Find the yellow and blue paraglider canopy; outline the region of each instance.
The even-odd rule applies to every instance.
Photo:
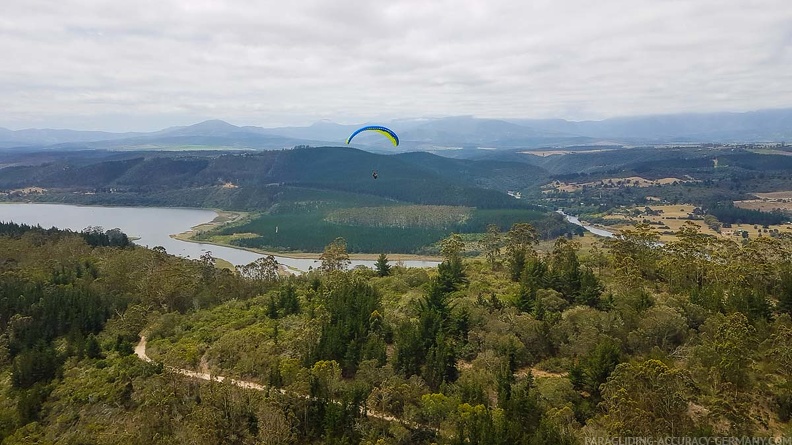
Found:
[[[374,131],[379,133],[385,136],[392,142],[394,146],[399,146],[399,139],[397,135],[391,130],[385,127],[381,126],[365,126],[352,133],[347,140],[346,143],[349,144],[354,137],[360,133],[366,131]]]

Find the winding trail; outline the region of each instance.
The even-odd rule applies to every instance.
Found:
[[[165,370],[191,378],[209,381],[223,382],[227,380],[233,385],[241,388],[250,389],[258,391],[274,391],[284,395],[290,395],[309,400],[316,400],[307,395],[259,384],[254,382],[234,379],[208,373],[200,372],[169,366],[164,366]],[[370,410],[364,408],[363,415],[369,417],[391,422],[397,422],[415,428],[425,428],[437,431],[430,426],[407,421],[385,413]],[[135,347],[134,351],[138,358],[149,363],[155,363],[146,353],[147,340],[145,336],[141,335],[139,343]],[[337,400],[332,403],[341,404]]]
[[[224,382],[227,378],[223,376],[212,375],[208,373],[199,372],[168,366],[163,366],[166,370],[192,378],[210,381]],[[248,389],[252,389],[260,391],[265,391],[269,389],[285,394],[289,393],[282,389],[272,388],[252,382],[233,379],[229,379],[230,383],[236,386]],[[142,360],[153,364],[153,360],[147,356],[146,351],[147,341],[145,336],[141,336],[140,341],[135,348],[135,354]],[[305,399],[309,396],[303,396]]]

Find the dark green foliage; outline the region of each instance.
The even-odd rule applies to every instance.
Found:
[[[548,277],[548,268],[544,261],[537,257],[531,257],[526,261],[522,272],[520,276],[520,283],[527,287],[532,287],[536,289],[545,288],[549,285]]]
[[[425,358],[425,349],[424,340],[421,335],[421,330],[419,326],[409,322],[403,324],[396,330],[395,341],[397,348],[397,352],[394,364],[395,369],[407,377],[420,374],[420,368]]]
[[[537,291],[547,286],[547,266],[540,258],[533,256],[524,261],[524,266],[520,278],[520,287],[516,302],[517,307],[522,311],[527,312],[533,311],[535,306]]]
[[[600,282],[591,269],[587,267],[582,270],[580,274],[580,287],[575,299],[576,303],[594,307],[598,307],[600,304],[600,297],[603,291],[603,287]]]
[[[124,367],[124,377],[115,375],[106,382],[118,382],[118,387],[96,397],[112,397],[112,405],[124,409],[134,409],[134,386],[129,377],[137,366],[158,368],[144,363],[132,355],[140,330],[145,327],[147,314],[156,305],[172,307],[201,307],[195,303],[216,304],[222,298],[249,298],[256,290],[244,280],[220,271],[207,277],[197,262],[162,255],[146,249],[125,246],[124,238],[112,231],[89,230],[88,237],[72,232],[2,223],[0,241],[4,247],[0,267],[0,331],[0,359],[10,372],[10,384],[15,390],[7,392],[16,406],[16,420],[24,423],[44,419],[41,413],[50,392],[75,376],[64,376],[72,370],[62,368],[66,360],[71,364],[96,360],[90,369],[103,370],[113,361],[128,357],[132,361]],[[98,337],[112,317],[112,331],[106,339],[113,346],[103,354]],[[0,403],[0,424],[5,422],[4,404]],[[92,381],[88,371],[85,377],[87,385]]]
[[[89,227],[78,234],[90,245],[96,247],[100,246],[121,247],[127,247],[132,244],[127,235],[116,228],[105,231],[100,227]],[[73,233],[72,231],[53,228],[49,229],[44,229],[39,226],[32,226],[8,222],[0,222],[0,235],[5,235],[14,237],[18,237],[29,232],[42,234],[51,237],[67,236]]]
[[[526,260],[526,253],[522,250],[515,250],[510,253],[508,264],[511,280],[515,282],[519,281],[525,268]]]
[[[535,299],[534,303],[532,312],[531,312],[535,319],[544,321],[547,313],[547,310],[544,303],[541,299]]]
[[[38,345],[30,349],[25,350],[16,355],[13,362],[11,379],[13,387],[26,389],[31,387],[35,384],[40,382],[45,383],[54,378],[57,374],[60,364],[60,360],[55,350],[40,342]]]
[[[95,203],[118,202],[119,194],[133,193],[138,204],[152,204],[151,199],[170,199],[169,205],[175,205],[172,190],[204,189],[202,206],[218,184],[218,177],[239,186],[239,190],[232,190],[230,194],[240,194],[255,188],[265,189],[268,184],[288,184],[308,188],[361,193],[402,201],[426,204],[468,205],[484,208],[520,208],[526,205],[500,191],[541,182],[543,175],[542,169],[522,163],[453,160],[426,153],[422,154],[434,167],[430,169],[423,163],[415,164],[409,155],[387,156],[374,154],[346,147],[322,147],[240,153],[196,152],[169,153],[133,152],[122,155],[91,152],[71,152],[69,158],[54,152],[52,164],[8,167],[0,179],[1,188],[19,188],[32,185],[50,188],[83,189],[101,192],[94,195],[85,195]],[[372,181],[370,175],[356,173],[369,170],[376,164],[381,175],[378,181]],[[500,180],[504,167],[515,172],[508,185]],[[251,199],[237,201],[244,205],[254,204]],[[458,174],[460,168],[469,174]],[[115,193],[107,193],[111,187]]]
[[[362,360],[375,359],[380,366],[384,366],[386,364],[387,356],[387,346],[383,338],[379,334],[372,332],[368,336],[362,347],[361,354]]]
[[[40,419],[40,413],[43,405],[53,388],[51,385],[41,382],[33,385],[33,386],[18,392],[17,399],[17,414],[21,425],[36,421]]]
[[[779,420],[783,422],[788,422],[792,417],[792,382],[788,382],[785,386],[781,387],[775,397],[775,402],[777,406],[776,412],[777,412]]]
[[[316,203],[309,207],[290,208],[284,203],[279,204],[278,211],[259,216],[244,224],[219,230],[220,235],[249,232],[260,236],[235,240],[235,244],[246,247],[286,250],[320,251],[338,236],[346,239],[349,252],[390,252],[421,253],[430,245],[447,236],[450,232],[465,233],[480,233],[492,220],[517,221],[532,221],[543,239],[574,231],[576,227],[564,222],[559,214],[542,214],[535,211],[507,209],[473,210],[471,218],[462,223],[446,229],[419,227],[386,227],[336,224],[325,220],[326,212],[340,205],[352,207],[362,205],[348,197],[323,196],[322,192],[313,191],[316,196],[302,197]],[[330,199],[345,199],[338,204]],[[290,199],[302,198],[295,194]],[[386,202],[377,205],[393,205]]]
[[[581,275],[580,266],[575,247],[573,244],[562,238],[560,238],[556,241],[554,249],[550,257],[550,264],[548,281],[551,287],[561,293],[567,301],[572,302],[580,292],[581,284]]]
[[[459,270],[453,266],[457,261],[452,260],[449,265],[447,261],[438,266],[439,275],[436,281],[431,282],[426,296],[421,302],[419,309],[421,328],[421,337],[423,341],[423,360],[422,376],[433,389],[438,389],[442,383],[455,381],[458,375],[456,367],[456,358],[453,343],[453,333],[461,334],[466,336],[467,332],[465,328],[464,313],[459,320],[463,326],[461,330],[452,317],[448,293],[457,287],[453,282],[454,270]],[[445,279],[442,268],[443,264],[447,264]],[[461,269],[461,261],[459,265]]]
[[[599,343],[593,350],[570,369],[570,379],[575,387],[589,392],[597,401],[600,393],[600,385],[603,384],[611,373],[620,362],[621,350],[619,346],[612,340],[606,339]]]
[[[447,339],[443,333],[439,333],[432,343],[428,350],[424,367],[421,375],[432,390],[438,390],[443,383],[456,381],[458,377],[458,371],[456,367],[456,357],[451,342]]]
[[[391,266],[389,265],[387,255],[383,253],[381,253],[378,258],[375,264],[375,268],[379,277],[384,277],[390,275]]]
[[[526,443],[526,440],[537,430],[542,417],[542,410],[540,406],[538,395],[536,392],[531,390],[531,379],[525,379],[512,385],[509,394],[509,398],[502,405],[504,408],[504,416],[507,420],[506,431],[507,443]]]
[[[353,376],[362,357],[362,350],[371,330],[372,316],[375,311],[381,311],[380,298],[379,294],[365,281],[346,274],[341,274],[331,278],[324,293],[324,304],[329,316],[328,320],[322,327],[321,338],[317,347],[315,360],[335,360],[342,364],[342,369],[345,375]]]
[[[63,231],[54,228],[48,229],[44,229],[39,226],[31,226],[24,224],[19,224],[11,222],[0,222],[0,235],[13,237],[17,238],[26,233],[30,232],[44,234],[50,236],[57,236],[63,233]]]
[[[88,244],[95,247],[99,246],[122,247],[120,248],[129,247],[131,243],[127,235],[122,232],[118,229],[111,229],[103,232],[101,227],[92,227],[81,232],[81,234]]]
[[[122,335],[117,335],[113,350],[119,353],[120,356],[126,356],[134,354],[134,345],[130,339]],[[101,349],[99,349],[99,353],[96,358],[102,358]],[[88,354],[88,348],[86,345],[86,354]],[[98,341],[97,344],[98,347]]]
[[[86,356],[91,359],[95,359],[102,358],[101,348],[98,341],[94,335],[90,334],[86,339],[85,343],[84,352]]]
[[[243,247],[262,248],[284,250],[321,251],[336,238],[341,237],[347,241],[347,248],[350,253],[365,252],[394,252],[415,253],[425,246],[432,244],[446,235],[446,231],[435,229],[352,226],[336,224],[325,221],[323,212],[314,211],[306,213],[296,213],[265,215],[241,226],[221,230],[219,234],[228,234],[238,232],[250,232],[258,234],[258,237],[234,240],[233,244]],[[276,234],[275,227],[280,228]]]
[[[456,344],[466,342],[469,325],[469,314],[465,311],[461,311],[453,317],[447,288],[455,289],[455,285],[450,285],[450,279],[446,275],[445,282],[439,265],[440,276],[429,284],[425,297],[420,301],[418,309],[419,321],[417,326],[411,323],[406,323],[400,326],[396,333],[396,343],[398,351],[394,367],[406,376],[420,374],[432,389],[437,390],[443,383],[456,381],[458,374],[456,366]],[[453,266],[444,262],[450,271]]]
[[[782,312],[792,315],[792,269],[788,265],[782,269],[780,276],[778,295],[778,302],[777,309]]]
[[[456,290],[467,282],[461,258],[456,258],[445,261],[438,265],[438,274],[437,283],[438,291],[444,293],[449,293]]]
[[[725,302],[725,309],[728,311],[734,311],[743,313],[752,323],[760,320],[769,321],[772,314],[772,308],[769,301],[761,292],[755,291],[749,291],[739,290],[729,294]]]
[[[280,361],[275,361],[269,370],[268,381],[268,385],[275,388],[281,388],[283,385],[283,378],[282,374],[280,370]]]
[[[718,218],[722,223],[735,224],[744,224],[773,225],[782,224],[790,219],[780,211],[769,212],[765,212],[757,210],[745,209],[734,206],[733,202],[730,201],[725,203],[719,203],[712,206],[707,209],[708,213]]]
[[[268,300],[267,307],[267,316],[272,319],[277,319],[279,314],[278,313],[278,309],[274,296],[270,296]]]
[[[488,224],[493,224],[504,232],[517,223],[530,222],[536,227],[547,225],[548,229],[552,224],[549,223],[555,221],[557,214],[549,214],[541,208],[532,208],[526,209],[477,209],[473,211],[469,219],[466,220],[464,224],[454,229],[460,233],[486,233]],[[553,237],[550,232],[544,233],[540,232],[545,240]],[[565,226],[562,222],[559,226]]]
[[[531,313],[534,309],[536,302],[536,288],[532,287],[528,287],[521,285],[516,299],[515,304],[518,309],[523,312]]]
[[[280,287],[278,294],[278,306],[279,312],[282,316],[286,316],[300,313],[300,305],[294,284],[290,282],[287,282]]]
[[[421,335],[424,340],[427,347],[432,343],[441,332],[450,329],[451,314],[451,310],[448,293],[438,279],[430,283],[428,290],[425,296],[419,303],[419,313],[421,329]]]
[[[496,375],[498,402],[498,407],[505,409],[511,400],[512,392],[512,388],[516,380],[514,376],[515,367],[513,354],[509,354],[508,363],[501,366]]]

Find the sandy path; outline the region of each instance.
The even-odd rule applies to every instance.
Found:
[[[308,400],[310,396],[271,387],[253,382],[234,379],[227,379],[231,384],[242,388],[260,391],[265,391],[270,390],[279,392],[280,394],[297,396]],[[199,379],[209,381],[223,382],[227,380],[225,376],[213,375],[209,373],[199,372],[168,366],[163,366],[167,370],[191,378]],[[398,422],[413,427],[418,427],[434,429],[428,426],[405,421],[396,417],[383,413],[366,409],[364,413],[365,416],[387,421],[392,422]],[[136,346],[134,350],[135,354],[142,360],[146,362],[152,363],[153,361],[146,353],[147,340],[145,336],[141,336],[140,341]],[[333,401],[336,404],[341,402]]]

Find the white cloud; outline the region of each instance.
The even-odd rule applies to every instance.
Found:
[[[155,129],[205,118],[221,118],[237,124],[267,125],[308,123],[323,118],[349,122],[378,118],[465,114],[489,117],[541,117],[596,118],[619,115],[696,111],[744,110],[792,106],[792,4],[787,0],[581,0],[516,2],[512,0],[350,0],[338,3],[319,0],[266,1],[158,0],[26,0],[4,5],[0,27],[0,127],[64,127],[120,130]]]

